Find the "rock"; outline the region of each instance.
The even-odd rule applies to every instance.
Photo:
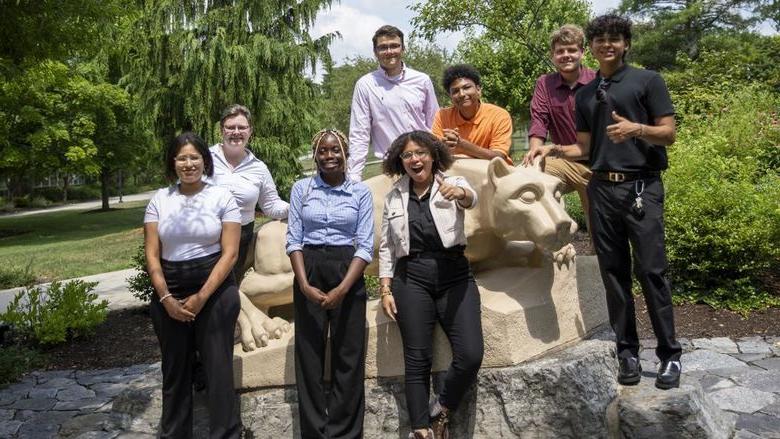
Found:
[[[22,421],[14,420],[5,420],[0,422],[0,437],[6,438],[11,437],[17,433],[23,423]]]
[[[746,430],[759,436],[765,439],[771,439],[780,438],[780,422],[778,422],[778,418],[762,414],[743,414],[738,419],[736,425],[738,429]]]
[[[751,362],[755,365],[768,370],[773,370],[780,371],[780,357],[773,357]]]
[[[113,397],[117,395],[127,388],[128,388],[128,384],[112,383],[97,383],[89,387],[94,392],[96,396],[107,397]]]
[[[723,378],[719,376],[713,375],[706,375],[698,381],[705,392],[712,392],[718,390],[735,386],[735,383],[729,379]]]
[[[698,349],[705,349],[719,353],[730,354],[738,354],[740,352],[736,343],[730,339],[725,337],[719,337],[715,338],[703,338],[693,339],[692,342],[693,346]]]
[[[14,410],[6,409],[0,409],[0,421],[6,421],[11,420],[14,418],[15,412]]]
[[[20,427],[17,434],[19,439],[53,439],[58,438],[58,433],[59,425],[47,423],[37,423],[27,422]]]
[[[762,338],[758,336],[742,338],[736,341],[739,348],[741,353],[746,354],[771,354],[772,352],[770,344],[768,343]]]
[[[732,378],[733,381],[742,386],[752,389],[768,392],[773,392],[780,393],[780,371],[760,371],[750,370],[734,375]]]
[[[606,437],[608,428],[607,407],[617,395],[616,370],[617,364],[614,358],[614,342],[586,341],[557,353],[521,365],[499,368],[484,368],[480,371],[476,385],[469,393],[451,420],[452,437]],[[297,403],[293,386],[244,392],[241,396],[242,417],[246,435],[250,437],[289,437],[299,431],[297,425]],[[366,380],[365,436],[373,438],[392,438],[405,437],[409,430],[402,378],[374,378]],[[434,389],[437,390],[444,373],[434,374]]]
[[[68,387],[76,384],[74,378],[56,376],[48,379],[43,378],[39,378],[39,383],[36,387],[40,389],[44,388],[48,388],[50,389],[54,388],[59,389]]]
[[[771,353],[749,353],[745,354],[733,354],[732,356],[737,359],[744,362],[749,363],[753,363],[764,359],[771,355]]]
[[[763,439],[762,437],[754,434],[746,430],[738,430],[733,437],[733,439]]]
[[[73,401],[82,399],[93,398],[96,396],[95,392],[80,385],[73,385],[66,388],[62,389],[58,391],[56,396],[59,401]]]
[[[50,398],[26,398],[24,399],[20,399],[9,405],[8,407],[19,410],[34,410],[38,411],[51,409],[56,404],[56,399]]]
[[[644,438],[652,439],[665,438],[721,438],[725,439],[731,436],[734,426],[734,416],[726,414],[715,405],[695,382],[683,384],[680,388],[663,391],[656,389],[651,380],[644,380],[637,386],[622,386],[620,396],[617,402],[620,431],[623,437],[639,439]]]
[[[55,410],[96,410],[98,409],[110,401],[110,398],[87,398],[70,401],[61,401],[56,403],[53,408]]]
[[[776,402],[774,403],[764,407],[760,410],[760,412],[768,415],[777,417],[778,418],[778,422],[780,422],[780,402]]]
[[[124,369],[120,368],[115,368],[113,369],[94,371],[77,371],[75,378],[79,385],[88,386],[98,383],[126,383],[128,380],[124,373]]]
[[[56,398],[57,392],[60,390],[56,388],[33,388],[29,391],[28,396],[30,398]]]
[[[81,435],[90,432],[112,432],[117,430],[122,426],[119,414],[95,413],[91,413],[74,417],[63,423],[59,432],[62,437],[69,437]]]
[[[773,394],[756,390],[749,389],[742,387],[732,387],[713,392],[709,395],[715,403],[722,409],[742,413],[752,413],[762,409],[762,408],[775,402],[776,398]]]
[[[698,349],[689,353],[684,353],[681,357],[683,372],[690,372],[702,370],[707,370],[729,368],[749,367],[748,365],[728,355],[701,349]]]
[[[98,432],[89,431],[91,432],[86,432],[74,437],[73,439],[112,439],[117,437],[121,433],[117,431],[107,432],[102,431]]]

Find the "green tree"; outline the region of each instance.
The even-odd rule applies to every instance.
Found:
[[[766,0],[622,0],[618,11],[638,20],[631,53],[632,59],[645,66],[656,70],[675,65],[678,51],[685,54],[692,60],[699,58],[701,41],[705,36],[724,31],[746,31],[764,18],[759,11],[770,1]]]
[[[549,36],[555,29],[566,23],[584,24],[589,17],[589,2],[581,0],[431,0],[412,7],[419,15],[412,20],[416,30],[425,38],[432,39],[441,32],[466,31],[466,37],[459,47],[459,57],[479,69],[483,77],[483,93],[488,100],[508,109],[514,115],[527,113],[535,81],[538,76],[554,69],[549,60]]]
[[[123,44],[127,54],[127,73],[125,80],[130,92],[140,97],[141,116],[152,126],[157,137],[168,139],[181,130],[193,130],[211,142],[218,141],[216,123],[224,107],[231,103],[240,103],[249,107],[254,113],[255,135],[251,146],[270,167],[283,194],[301,171],[297,161],[317,127],[318,88],[304,73],[313,71],[318,61],[329,62],[329,44],[338,34],[328,34],[313,40],[308,32],[318,12],[331,4],[331,0],[283,0],[272,3],[247,0],[213,1],[144,0],[142,4],[142,12],[129,26]]]
[[[379,68],[375,58],[358,56],[347,60],[344,64],[337,66],[326,66],[326,70],[321,87],[324,103],[321,118],[326,126],[335,127],[348,134],[351,102],[354,86],[358,79],[368,73]],[[433,45],[421,45],[409,39],[406,44],[404,59],[405,64],[430,76],[434,84],[435,93],[440,104],[444,104],[449,99],[441,84],[443,70],[452,62],[452,55],[445,50]]]

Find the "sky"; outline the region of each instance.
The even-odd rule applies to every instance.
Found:
[[[342,38],[331,44],[331,53],[336,64],[340,64],[346,59],[359,55],[373,58],[371,38],[376,29],[385,24],[391,24],[401,29],[405,34],[409,34],[413,29],[410,23],[411,19],[415,14],[408,8],[420,0],[341,0],[341,3],[334,3],[331,9],[320,12],[312,30],[312,36],[317,37],[332,31],[340,31]],[[441,34],[435,43],[439,46],[450,50],[454,50],[463,35],[457,34]],[[594,13],[598,14],[617,6],[620,0],[607,0],[593,2]]]

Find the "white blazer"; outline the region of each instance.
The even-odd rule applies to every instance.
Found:
[[[410,243],[407,208],[408,208],[410,179],[409,175],[404,175],[395,183],[385,199],[382,218],[381,237],[379,248],[379,277],[393,277],[396,261],[409,254]],[[435,226],[445,248],[466,244],[466,238],[464,230],[464,208],[455,200],[446,200],[438,191],[438,182],[434,179],[429,205]],[[464,177],[457,176],[443,176],[445,181],[449,184],[461,187],[471,192],[472,196],[472,204],[466,208],[472,208],[477,205],[477,194]]]

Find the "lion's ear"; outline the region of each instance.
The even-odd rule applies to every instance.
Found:
[[[487,172],[489,180],[494,187],[497,187],[499,184],[499,180],[513,172],[514,168],[508,165],[503,159],[499,157],[495,157],[490,161]]]

